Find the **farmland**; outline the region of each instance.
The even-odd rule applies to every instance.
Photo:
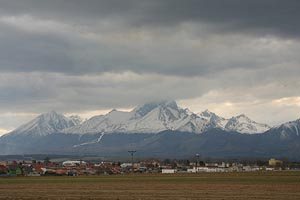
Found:
[[[0,178],[0,199],[98,199],[286,199],[300,199],[300,172],[264,172],[230,173],[209,173],[164,175],[160,174],[152,175],[123,175],[101,176],[55,177],[20,177]]]

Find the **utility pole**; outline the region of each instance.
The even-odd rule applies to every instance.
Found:
[[[133,157],[135,152],[136,154],[136,151],[134,150],[130,150],[132,151],[128,151],[131,155],[132,171],[133,174],[134,172],[134,162]]]
[[[199,162],[199,159],[200,155],[198,153],[195,155],[196,159],[196,172],[195,170],[196,174],[198,171],[197,166]]]

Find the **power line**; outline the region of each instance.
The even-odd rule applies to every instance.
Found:
[[[136,150],[130,150],[132,151],[128,151],[131,155],[132,169],[132,173],[134,173],[134,161],[133,163],[134,159],[133,161],[134,153],[136,153]]]
[[[199,159],[200,155],[198,153],[196,154],[195,155],[196,159],[197,157],[196,162],[196,172],[195,170],[196,174],[198,170],[197,167],[198,169],[198,163],[200,166]]]

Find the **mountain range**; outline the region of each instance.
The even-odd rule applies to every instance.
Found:
[[[233,157],[238,156],[257,157],[280,156],[294,158],[300,158],[300,135],[299,137],[300,125],[299,120],[289,122],[273,128],[265,124],[255,122],[243,114],[227,119],[219,116],[207,110],[196,114],[187,109],[180,108],[175,101],[162,101],[149,103],[139,106],[129,112],[119,111],[115,109],[104,115],[95,116],[87,120],[83,121],[77,116],[66,117],[53,111],[41,115],[11,132],[0,137],[1,154],[47,153],[64,154],[78,154],[121,155],[132,149],[137,149],[141,156],[178,157],[192,155],[200,152],[205,156]]]

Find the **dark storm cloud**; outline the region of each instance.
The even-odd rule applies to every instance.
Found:
[[[68,42],[52,35],[46,35],[30,34],[25,32],[19,31],[13,28],[1,25],[2,34],[0,34],[0,69],[3,71],[21,72],[40,71],[48,71],[47,68],[51,69],[53,71],[58,71],[63,70],[63,66],[72,66],[72,59],[68,57],[68,54],[64,53],[70,50]]]
[[[36,0],[8,0],[0,2],[0,31],[0,71],[30,72],[34,71],[49,72],[56,72],[68,74],[91,74],[96,73],[133,71],[139,73],[154,73],[185,76],[195,76],[221,72],[225,70],[237,68],[255,69],[275,63],[278,55],[264,52],[245,45],[250,39],[239,36],[258,37],[271,36],[295,39],[300,36],[300,27],[297,19],[300,19],[300,2],[296,0],[253,0],[249,1],[227,0],[120,0],[67,0],[63,1],[59,0],[44,1]],[[90,40],[90,34],[94,34],[94,38]],[[286,58],[282,58],[279,62],[284,62]],[[224,37],[221,40],[213,37]],[[297,59],[293,55],[291,59]]]
[[[298,24],[298,19],[300,19],[300,2],[297,0],[255,0],[248,1],[234,0],[158,0],[89,0],[82,1],[80,0],[67,0],[63,1],[59,0],[46,1],[32,0],[25,0],[21,1],[15,0],[9,0],[7,1],[1,1],[1,13],[10,14],[30,14],[47,18],[56,18],[64,21],[66,20],[73,21],[74,24],[79,23],[93,24],[98,20],[107,18],[111,20],[117,20],[131,26],[140,27],[155,26],[175,26],[184,22],[204,23],[215,24],[218,31],[239,32],[257,32],[263,34],[274,34],[289,37],[299,37],[300,32],[300,28]]]
[[[0,38],[0,56],[1,60],[0,71],[34,71],[57,72],[71,74],[78,74],[101,73],[111,71],[121,72],[126,71],[134,71],[138,73],[157,73],[188,76],[212,73],[233,68],[255,68],[270,64],[269,56],[260,60],[254,59],[246,52],[236,56],[229,55],[240,52],[232,50],[232,46],[238,46],[239,42],[243,43],[249,42],[241,39],[233,44],[226,44],[226,39],[214,43],[213,48],[206,44],[199,46],[196,53],[182,40],[189,39],[205,43],[205,38],[212,34],[219,35],[223,32],[245,34],[256,34],[292,37],[298,37],[300,28],[298,25],[300,2],[296,0],[281,1],[277,0],[257,0],[247,1],[229,0],[225,1],[217,0],[153,0],[149,1],[143,0],[88,0],[84,1],[78,0],[68,0],[64,1],[58,0],[45,1],[35,0],[9,0],[0,2],[0,16],[13,22],[29,16],[29,21],[19,22],[18,26],[23,24],[30,27],[37,20],[41,20],[35,30],[20,30],[0,22],[1,33]],[[140,40],[128,40],[125,34],[140,33],[147,31],[151,33],[150,37],[151,41],[147,43]],[[96,34],[96,37],[105,39],[95,41],[83,38],[90,33]],[[42,24],[48,22],[53,26],[52,32],[39,30],[44,28]],[[70,29],[65,33],[60,33],[64,27]],[[184,37],[179,34],[184,30],[188,35]],[[185,23],[192,23],[188,28],[181,25]],[[224,42],[225,48],[219,47]],[[60,27],[56,23],[60,23],[64,26]],[[232,37],[232,41],[240,39]],[[217,53],[212,58],[212,52]],[[117,39],[112,36],[119,35]],[[76,34],[82,35],[76,38]],[[260,57],[265,57],[264,53]]]
[[[23,17],[19,18],[6,19],[0,23],[1,34],[0,35],[0,71],[7,72],[55,72],[67,74],[90,74],[108,72],[116,72],[133,71],[139,73],[156,73],[169,75],[190,76],[207,75],[209,74],[220,73],[225,70],[239,68],[245,68],[251,70],[257,69],[274,64],[289,61],[300,61],[297,52],[298,47],[292,44],[285,44],[277,49],[273,49],[272,39],[264,41],[255,41],[255,38],[251,38],[254,42],[242,36],[215,36],[202,38],[189,35],[189,30],[186,30],[188,35],[181,35],[180,31],[172,33],[168,31],[155,33],[144,36],[142,32],[124,32],[114,31],[106,33],[96,33],[96,38],[90,39],[88,34],[82,33],[67,24],[62,24],[55,22],[44,21],[36,22],[31,17]],[[141,34],[144,37],[150,37],[149,41],[142,39],[131,39],[131,35]],[[48,30],[44,31],[40,30],[46,27]],[[5,20],[8,20],[9,25],[5,24]],[[296,48],[295,49],[290,51],[290,47]]]

